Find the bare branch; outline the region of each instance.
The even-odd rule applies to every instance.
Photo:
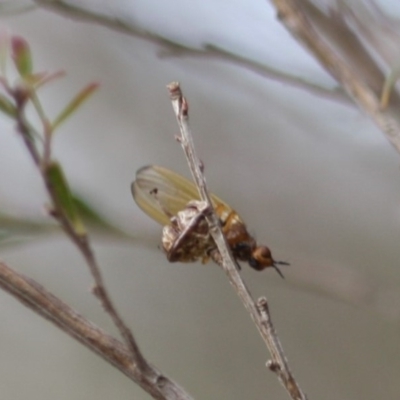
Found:
[[[291,373],[289,368],[279,340],[273,327],[265,297],[260,301],[260,305],[258,309],[250,292],[244,282],[239,272],[239,268],[236,261],[232,255],[221,228],[218,217],[215,213],[208,191],[203,171],[203,165],[196,153],[191,132],[188,123],[188,104],[186,100],[183,96],[179,85],[176,81],[167,86],[180,130],[181,134],[178,139],[184,151],[187,161],[201,198],[212,212],[205,214],[209,226],[210,232],[217,246],[220,258],[213,257],[219,263],[227,275],[230,282],[249,313],[260,333],[272,357],[272,361],[269,365],[271,370],[277,374],[281,382],[293,400],[306,400],[305,395]],[[270,366],[274,364],[274,369]]]
[[[69,186],[60,165],[51,159],[51,140],[53,132],[51,124],[47,118],[33,87],[18,85],[11,87],[5,79],[3,87],[15,102],[15,113],[16,127],[23,139],[28,151],[40,173],[52,203],[49,214],[54,217],[81,253],[85,260],[95,283],[93,293],[99,300],[105,311],[110,317],[117,328],[126,345],[124,359],[120,354],[116,357],[111,347],[115,344],[117,350],[121,348],[121,344],[115,340],[109,337],[106,348],[99,345],[94,346],[93,341],[103,342],[105,333],[96,331],[97,336],[93,337],[93,332],[88,329],[86,321],[63,303],[47,292],[41,286],[29,279],[17,274],[1,263],[3,280],[0,286],[38,313],[51,321],[81,342],[121,369],[156,399],[169,399],[173,400],[190,399],[188,395],[174,383],[154,369],[144,357],[131,331],[118,312],[106,289],[102,275],[85,229],[76,210]],[[25,107],[28,101],[34,102],[43,126],[42,135],[38,135],[30,125],[25,116]]]
[[[162,58],[173,57],[182,57],[201,58],[207,60],[213,59],[217,61],[225,61],[244,68],[253,72],[262,77],[284,83],[305,90],[318,96],[331,99],[338,102],[345,103],[349,101],[343,90],[339,88],[332,89],[323,87],[301,78],[282,72],[275,68],[241,56],[210,44],[205,43],[201,49],[191,48],[168,39],[158,34],[142,28],[133,22],[125,20],[121,17],[103,13],[97,9],[99,6],[90,7],[86,5],[66,0],[33,0],[37,6],[75,20],[95,23],[113,30],[137,37],[162,47],[163,49],[159,54]]]
[[[91,247],[88,236],[77,231],[65,214],[65,212],[58,204],[57,197],[53,183],[49,180],[49,176],[46,172],[50,161],[47,157],[41,157],[32,140],[32,133],[24,115],[24,111],[25,101],[17,103],[17,129],[24,139],[27,148],[40,172],[46,188],[53,204],[52,205],[51,215],[59,222],[63,229],[80,251],[84,258],[89,268],[95,283],[95,287],[92,291],[100,301],[104,309],[110,316],[130,350],[133,360],[141,370],[145,370],[148,366],[146,361],[141,353],[132,333],[117,311],[111,300],[105,287],[101,272]],[[50,135],[45,135],[45,141]]]
[[[294,0],[272,0],[278,12],[278,17],[295,38],[299,40],[305,47],[312,52],[317,59],[323,66],[343,87],[346,91],[360,107],[363,111],[367,113],[382,131],[390,142],[400,154],[400,128],[398,120],[390,115],[387,111],[381,110],[379,96],[360,78],[360,74],[350,68],[320,37],[307,18],[300,5],[301,2]]]
[[[10,268],[4,263],[0,261],[0,287],[36,313],[48,320],[92,351],[96,353],[127,376],[155,399],[160,400],[188,400],[192,399],[180,386],[149,364],[144,370],[132,362],[131,351],[122,343],[114,338],[79,314],[35,281],[20,274]]]

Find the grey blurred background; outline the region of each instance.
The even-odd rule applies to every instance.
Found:
[[[284,282],[272,271],[258,273],[243,266],[243,274],[255,296],[267,295],[272,315],[295,376],[311,400],[398,399],[400,394],[400,298],[399,239],[400,227],[399,156],[369,119],[340,92],[332,78],[293,40],[276,19],[272,6],[267,1],[174,2],[152,1],[78,2],[177,43],[176,47],[114,31],[98,25],[75,21],[43,9],[1,18],[2,28],[25,37],[32,47],[36,70],[67,70],[67,78],[44,89],[42,98],[48,112],[52,116],[85,84],[94,80],[101,83],[101,90],[59,131],[54,143],[55,157],[61,161],[75,191],[114,225],[132,236],[128,239],[94,234],[94,245],[111,295],[132,329],[146,357],[190,392],[196,399],[287,399],[287,395],[264,363],[270,358],[254,326],[223,274],[215,265],[170,265],[158,248],[161,228],[134,205],[129,188],[137,169],[146,164],[160,164],[189,177],[183,154],[173,137],[178,130],[165,87],[171,80],[179,80],[190,105],[190,119],[197,149],[204,163],[210,188],[237,209],[259,241],[271,247],[275,258],[290,261]],[[149,399],[148,395],[105,362],[0,291],[0,399]],[[36,279],[95,323],[114,333],[114,328],[89,291],[91,280],[79,253],[61,233],[39,236],[21,232],[21,243],[0,246],[1,258],[14,268]],[[0,140],[0,212],[28,220],[48,222],[43,205],[48,201],[39,177],[11,123],[2,117]],[[379,2],[383,19],[396,32],[400,10],[396,2]],[[248,66],[202,51],[208,44],[249,61]],[[347,2],[360,17],[370,14],[372,1]],[[375,35],[384,39],[385,31],[368,22]],[[399,49],[395,33],[385,43]],[[338,5],[333,1],[315,3],[329,8]]]

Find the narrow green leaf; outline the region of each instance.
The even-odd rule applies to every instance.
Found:
[[[65,71],[61,70],[57,70],[59,71],[51,72],[45,72],[33,74],[26,78],[27,81],[32,85],[35,90],[37,90],[42,87],[46,84],[51,83],[57,79],[64,77],[66,75]]]
[[[81,197],[73,193],[73,198],[76,206],[78,210],[79,214],[89,228],[94,228],[99,232],[113,235],[120,238],[128,238],[129,235],[110,223],[107,219],[96,210],[85,200]]]
[[[46,168],[46,176],[51,187],[52,192],[55,198],[56,207],[58,207],[66,216],[73,226],[76,232],[80,235],[85,235],[86,231],[82,221],[78,213],[76,205],[73,199],[73,197],[61,167],[57,162],[53,162]]]
[[[16,116],[16,108],[13,103],[4,96],[0,94],[0,111],[9,116],[13,118]]]
[[[45,72],[38,72],[40,73],[35,73],[29,74],[24,77],[24,81],[32,87],[34,87],[36,88],[39,82],[43,81],[44,77],[49,73]]]
[[[73,192],[73,199],[82,219],[84,219],[87,223],[95,226],[107,228],[109,225],[101,215],[95,210],[87,202]]]
[[[389,104],[390,98],[391,95],[396,84],[400,77],[400,65],[399,61],[397,61],[397,65],[394,65],[391,69],[386,77],[382,88],[380,100],[380,108],[383,110],[387,108]]]
[[[13,36],[11,39],[12,58],[14,62],[16,68],[21,76],[24,77],[32,73],[33,65],[31,51],[28,42],[23,38],[19,36]]]
[[[73,112],[77,110],[83,103],[83,102],[87,100],[94,91],[98,89],[99,85],[98,83],[91,83],[79,92],[67,105],[64,109],[56,118],[52,124],[52,131],[53,131],[70,116],[71,116]]]
[[[2,76],[5,77],[6,73],[7,60],[9,47],[9,38],[8,34],[6,30],[1,30],[0,33],[0,71]],[[1,13],[1,8],[0,11]]]
[[[18,216],[5,214],[0,212],[0,247],[19,245],[26,243],[36,238],[41,235],[41,236],[53,234],[58,228],[56,224],[52,223],[51,224],[45,221],[31,219]]]

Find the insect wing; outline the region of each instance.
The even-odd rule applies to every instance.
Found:
[[[176,214],[185,208],[189,201],[194,200],[199,200],[199,195],[196,187],[193,182],[165,168],[154,165],[150,165],[139,169],[136,174],[136,179],[132,184],[131,188],[133,197],[140,208],[153,219],[163,225],[169,224],[171,216]],[[216,196],[211,193],[211,198],[215,206],[222,206],[228,210],[232,209],[228,205]]]

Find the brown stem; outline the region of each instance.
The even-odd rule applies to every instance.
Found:
[[[57,200],[57,193],[47,173],[47,169],[51,163],[50,156],[50,140],[46,136],[50,132],[45,132],[45,149],[42,156],[36,147],[30,127],[24,116],[24,110],[27,98],[15,90],[14,95],[17,106],[17,129],[21,135],[31,156],[39,170],[49,195],[52,201],[51,215],[59,222],[63,229],[82,254],[88,266],[95,283],[93,293],[99,300],[105,311],[110,317],[120,333],[128,349],[129,359],[129,366],[124,359],[126,368],[133,370],[131,374],[140,385],[144,384],[148,392],[156,399],[185,399],[190,398],[180,389],[174,391],[185,395],[177,397],[164,397],[157,386],[171,383],[149,364],[142,354],[138,345],[130,329],[119,314],[106,289],[102,275],[91,246],[88,236],[76,230]],[[84,335],[89,331],[81,331],[79,335],[72,333],[52,314],[44,313],[41,308],[36,307],[35,311],[50,319],[62,329],[71,334],[81,342],[87,345],[87,340],[90,344],[92,340]],[[12,291],[12,287],[4,285],[4,289],[15,295],[25,304],[31,307],[30,297],[22,296],[22,292]],[[34,284],[40,290],[43,294],[45,289]],[[57,303],[62,308],[67,308],[65,304]]]
[[[93,292],[100,301],[104,309],[109,315],[116,326],[131,352],[132,358],[141,370],[148,368],[147,362],[141,353],[132,333],[119,314],[113,304],[104,284],[103,278],[91,247],[90,242],[88,237],[77,232],[72,225],[70,221],[66,216],[64,210],[58,206],[57,197],[55,190],[46,173],[46,168],[51,160],[41,157],[34,144],[29,126],[26,122],[24,114],[25,101],[19,101],[16,97],[17,109],[17,128],[24,140],[28,150],[32,157],[40,172],[52,202],[53,207],[51,215],[58,221],[66,233],[76,245],[82,254],[89,268],[95,283],[95,288]]]
[[[201,48],[190,48],[179,43],[168,39],[166,37],[145,29],[134,22],[125,20],[116,16],[105,13],[98,7],[90,7],[83,3],[60,0],[33,0],[37,6],[64,16],[69,19],[97,24],[147,41],[155,44],[163,50],[159,50],[159,57],[167,58],[186,57],[201,59],[206,61],[213,60],[218,62],[223,61],[247,69],[264,78],[284,83],[293,87],[296,87],[319,96],[343,103],[350,101],[341,89],[327,89],[304,79],[283,72],[273,67],[243,56],[218,47],[213,44],[206,44]]]
[[[295,38],[301,42],[315,57],[322,65],[343,87],[352,98],[372,119],[385,135],[390,142],[400,154],[400,127],[398,121],[382,110],[381,111],[380,100],[371,88],[360,78],[360,74],[350,68],[320,37],[301,8],[301,1],[295,0],[271,0],[278,12],[278,17]]]
[[[130,350],[123,344],[83,317],[35,281],[20,274],[10,268],[4,263],[0,261],[0,287],[33,311],[45,318],[108,362],[118,369],[137,384],[155,399],[162,400],[192,400],[190,396],[174,382],[150,365],[144,370],[132,361]]]
[[[208,207],[213,212],[207,213],[206,218],[209,225],[210,232],[217,246],[220,257],[214,257],[222,267],[227,275],[229,280],[254,322],[271,354],[275,368],[269,368],[277,373],[283,385],[293,400],[306,400],[305,395],[291,373],[289,368],[280,342],[273,327],[268,308],[263,306],[262,312],[259,311],[251,294],[244,282],[239,272],[239,268],[236,261],[233,257],[222,230],[217,216],[210,198],[203,172],[203,166],[196,153],[190,128],[188,122],[188,104],[185,98],[183,97],[179,83],[173,82],[167,86],[180,130],[179,141],[184,151],[190,169],[202,200],[207,203]]]

